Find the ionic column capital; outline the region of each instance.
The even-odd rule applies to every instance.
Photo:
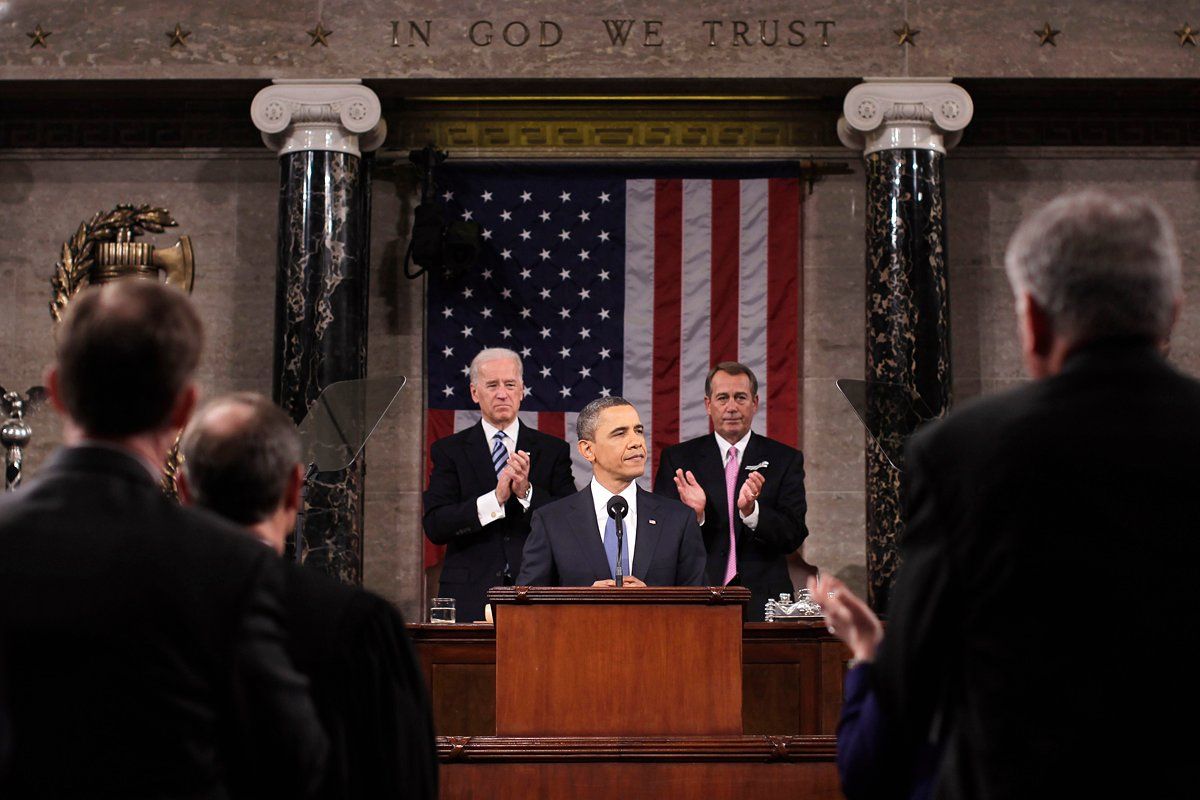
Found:
[[[957,144],[973,114],[973,104],[968,93],[949,78],[867,78],[847,93],[843,106],[843,115],[838,122],[838,135],[844,146],[862,151],[864,155],[883,150],[898,149],[924,149],[944,153]]]
[[[358,80],[293,80],[277,79],[256,95],[251,106],[251,118],[261,132],[264,143],[280,155],[307,150],[339,151],[356,155],[376,149],[382,144],[386,135],[386,124],[381,116],[381,105],[377,95]]]

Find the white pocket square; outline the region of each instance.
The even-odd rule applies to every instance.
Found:
[[[767,468],[770,462],[765,460],[763,461],[745,468],[746,470],[751,472]]]

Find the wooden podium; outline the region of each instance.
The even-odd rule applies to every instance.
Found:
[[[743,735],[743,645],[742,606],[750,594],[743,588],[700,587],[623,589],[504,587],[488,591],[494,612],[495,735],[440,735],[440,795],[447,800],[604,800],[743,800],[753,796],[824,800],[840,799],[833,737],[828,735]],[[419,626],[437,639],[441,658],[462,660],[459,674],[485,678],[488,656],[475,645],[491,645],[491,626],[428,626]],[[453,697],[442,696],[446,704],[480,701],[470,683],[455,680]],[[770,650],[767,667],[794,674],[786,653]],[[450,683],[434,682],[435,698],[444,694]],[[833,667],[845,658],[836,640]],[[772,698],[753,699],[754,707]]]
[[[742,734],[742,605],[749,600],[749,591],[739,587],[658,587],[607,589],[585,587],[508,587],[489,590],[496,626],[496,733],[500,736],[733,736]]]

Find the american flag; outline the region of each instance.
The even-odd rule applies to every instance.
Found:
[[[433,441],[476,423],[480,414],[470,399],[468,364],[484,347],[506,347],[522,354],[526,392],[520,415],[522,422],[570,442],[577,484],[583,486],[591,472],[575,448],[575,418],[586,403],[602,395],[622,395],[637,406],[647,430],[652,464],[642,483],[649,489],[662,448],[711,430],[703,404],[703,382],[712,363],[736,359],[752,367],[759,379],[760,410],[754,421],[755,431],[799,447],[802,193],[794,165],[772,164],[640,168],[623,165],[553,165],[479,164],[442,167],[437,190],[450,219],[470,220],[482,225],[483,251],[476,266],[463,274],[431,273],[427,286],[427,407],[425,454]],[[426,567],[439,562],[441,549],[426,542]]]

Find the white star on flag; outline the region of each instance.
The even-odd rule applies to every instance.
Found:
[[[533,195],[528,191],[524,191],[520,196],[523,203],[531,201]]]
[[[561,319],[565,319],[569,318],[571,313],[569,309],[562,307],[558,313]]]
[[[452,347],[447,346],[442,349],[443,357],[448,358],[452,356],[454,351]]]
[[[571,198],[571,193],[564,191],[559,196],[560,201],[564,203],[569,202]]]
[[[492,192],[485,190],[481,195],[481,199],[486,203],[492,201]]]
[[[512,251],[506,248],[500,251],[501,256],[505,261],[511,259]]]
[[[512,215],[511,210],[505,210],[501,212],[500,217],[504,221],[511,221]]]
[[[561,240],[566,241],[570,239],[570,232],[564,229],[558,235]]]
[[[607,204],[610,200],[610,196],[607,192],[602,192],[598,197],[599,201],[603,204]]]
[[[448,397],[452,396],[454,393],[453,387],[446,385],[442,391],[445,396]]]

